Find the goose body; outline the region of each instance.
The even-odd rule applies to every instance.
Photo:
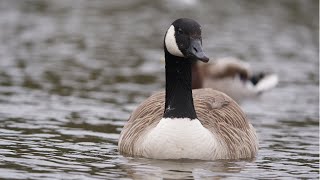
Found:
[[[266,73],[261,73],[253,74],[249,64],[245,62],[235,58],[231,57],[226,57],[218,59],[213,63],[209,64],[203,64],[193,63],[192,67],[193,75],[193,89],[204,88],[212,88],[216,90],[221,91],[225,93],[231,97],[239,103],[246,99],[254,98],[267,91],[275,87],[278,83],[278,77],[276,74]]]
[[[192,79],[191,72],[192,61],[196,59],[205,62],[209,60],[204,53],[202,49],[201,30],[199,24],[193,20],[184,18],[173,22],[166,33],[164,41],[164,45],[166,68],[166,90],[154,94],[141,103],[131,115],[128,121],[121,132],[118,145],[119,152],[124,155],[160,159],[197,159],[206,160],[254,158],[258,150],[258,142],[255,130],[249,122],[237,103],[224,93],[210,89],[198,89],[192,91],[191,86]]]
[[[133,113],[124,127],[122,131],[119,143],[119,149],[122,154],[159,159],[199,159],[206,160],[254,158],[258,150],[258,142],[255,130],[252,125],[248,122],[245,115],[236,102],[221,92],[208,88],[206,89],[199,89],[193,90],[193,96],[195,109],[198,116],[197,120],[183,119],[179,121],[163,118],[164,110],[165,92],[159,92],[154,94],[143,102]]]

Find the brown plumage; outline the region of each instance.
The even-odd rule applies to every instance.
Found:
[[[277,85],[278,81],[277,75],[269,73],[253,73],[251,69],[249,64],[236,58],[230,57],[223,58],[219,58],[212,63],[203,64],[205,63],[198,63],[194,62],[192,65],[192,89],[207,88],[211,88],[225,93],[237,102],[239,103],[246,99],[254,98],[269,90],[273,88]]]
[[[209,61],[202,48],[201,27],[197,22],[191,19],[183,18],[175,20],[168,29],[164,39],[164,48],[166,67],[166,91],[156,93],[141,103],[131,115],[127,123],[122,130],[119,141],[118,146],[120,153],[125,155],[161,159],[200,159],[205,160],[254,158],[258,149],[258,142],[255,131],[236,102],[226,95],[224,93],[210,89],[204,89],[192,90],[192,61],[199,60],[205,63]]]
[[[251,124],[248,122],[245,115],[236,102],[226,95],[224,93],[210,89],[198,89],[193,91],[194,106],[200,123],[219,139],[221,147],[227,152],[225,156],[218,159],[231,159],[254,158],[258,150],[258,144],[255,131]],[[119,149],[120,153],[131,156],[141,156],[143,149],[140,148],[140,142],[149,131],[157,125],[163,116],[164,108],[165,92],[159,92],[154,94],[143,102],[132,114],[129,119],[127,124],[124,127],[120,136],[119,145]]]
[[[204,86],[209,86],[203,81],[216,81],[225,78],[233,78],[238,75],[242,77],[244,79],[249,79],[252,74],[248,64],[237,59],[235,58],[230,57],[226,58],[217,59],[215,63],[202,64],[194,63],[192,65],[192,88],[195,89],[204,88]]]

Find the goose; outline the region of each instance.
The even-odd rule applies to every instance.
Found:
[[[155,159],[189,159],[206,160],[229,159],[249,159],[254,158],[258,150],[258,141],[255,129],[249,121],[237,103],[224,93],[209,88],[193,90],[191,86],[192,80],[191,69],[192,61],[199,60],[208,63],[209,59],[205,54],[202,48],[201,26],[194,20],[186,18],[180,18],[173,22],[166,32],[164,39],[165,67],[166,82],[165,91],[156,92],[144,101],[134,110],[121,131],[118,143],[118,149],[120,153],[125,156],[150,158]]]
[[[267,91],[275,87],[278,83],[278,75],[271,73],[258,72],[260,73],[253,74],[249,64],[236,58],[232,57],[226,57],[217,59],[214,63],[209,64],[200,64],[193,60],[192,67],[192,89],[205,88],[212,88],[216,90],[224,92],[232,98],[239,103],[247,99],[251,99],[258,96]]]

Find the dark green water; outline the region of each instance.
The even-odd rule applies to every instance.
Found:
[[[281,0],[257,1],[241,0],[237,1],[225,0],[204,1],[192,0],[172,2],[168,0],[149,1],[145,0],[92,0],[88,1],[80,0],[0,0],[0,178],[9,179],[160,179],[248,179],[319,179],[319,83],[318,37],[319,9],[318,1],[308,0]],[[163,52],[162,47],[163,36],[170,23],[178,17],[191,17],[202,24],[204,49],[210,57],[235,56],[248,62],[258,71],[273,71],[279,75],[280,83],[276,88],[254,101],[247,101],[241,105],[256,128],[260,138],[260,149],[257,158],[252,161],[224,161],[208,162],[190,161],[184,162],[126,158],[117,153],[117,142],[121,129],[136,106],[153,92],[164,88],[164,66],[161,60]]]

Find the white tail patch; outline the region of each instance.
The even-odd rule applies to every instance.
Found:
[[[185,57],[184,56],[178,47],[175,36],[175,29],[173,25],[171,25],[166,34],[165,39],[165,44],[167,49],[170,54],[181,57]]]
[[[268,90],[275,87],[278,83],[278,76],[275,74],[270,74],[268,75],[267,75],[262,79],[259,81],[255,88],[256,88],[256,92],[260,93]]]

